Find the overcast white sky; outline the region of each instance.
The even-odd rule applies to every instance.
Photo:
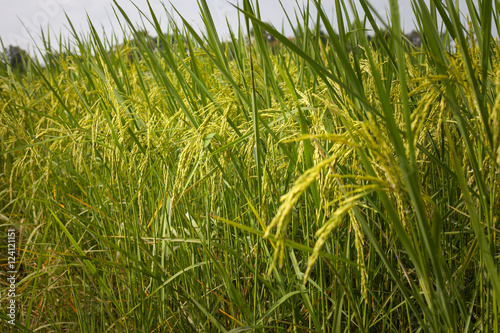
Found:
[[[121,31],[113,10],[112,0],[0,0],[0,36],[5,46],[12,45],[17,45],[26,50],[32,50],[34,43],[40,44],[40,30],[49,27],[53,35],[68,36],[66,13],[77,30],[83,33],[88,33],[87,15],[97,27],[109,35],[113,29],[121,38]],[[168,18],[162,3],[170,12],[173,5],[190,23],[197,27],[202,25],[196,0],[172,0],[168,1],[150,0],[151,5],[164,27],[168,26]],[[237,4],[238,0],[207,0],[220,35],[224,38],[227,34],[226,18],[234,28],[238,23],[237,11],[230,3]],[[286,19],[278,0],[260,0],[260,7],[263,20],[270,22],[281,29]],[[414,20],[409,0],[400,0],[400,11],[404,27],[407,32],[412,31],[414,24]],[[116,0],[133,22],[143,25],[138,11],[129,0]],[[293,18],[297,7],[294,0],[281,0],[287,13]],[[371,0],[374,6],[385,18],[385,13],[388,6],[388,0]],[[322,2],[328,14],[333,17],[334,0],[323,0]],[[135,5],[148,14],[149,12],[146,0],[134,0]],[[291,36],[291,30],[285,23],[285,33]],[[465,0],[460,0],[461,8],[465,8]],[[152,32],[152,28],[146,24],[146,29]],[[300,4],[308,0],[298,0]]]

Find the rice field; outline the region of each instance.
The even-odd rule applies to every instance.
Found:
[[[154,39],[132,24],[125,12],[116,4],[116,10],[132,38],[101,37],[90,21],[91,34],[82,36],[72,25],[72,41],[46,39],[40,47],[45,58],[25,61],[22,69],[0,65],[0,220],[3,229],[0,331],[29,332],[500,332],[500,45],[493,31],[498,30],[500,5],[491,1],[467,1],[469,16],[464,20],[454,1],[411,1],[422,43],[418,48],[405,40],[397,1],[391,0],[386,26],[366,0],[359,1],[364,11],[351,10],[350,2],[336,1],[335,22],[350,22],[333,25],[320,2],[311,2],[289,19],[295,36],[287,36],[260,19],[258,2],[243,1],[239,10],[241,24],[228,41],[221,41],[205,0],[198,2],[206,31],[201,34],[185,20],[183,25],[170,24],[168,33],[163,32],[155,12],[146,13]],[[14,326],[8,311],[8,230],[16,230],[16,314]]]

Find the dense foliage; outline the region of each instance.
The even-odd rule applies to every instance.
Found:
[[[58,46],[61,56],[54,57],[49,42],[44,66],[36,61],[26,63],[22,72],[11,66],[0,69],[0,218],[4,226],[15,226],[19,242],[18,323],[19,330],[103,332],[282,331],[373,332],[498,332],[500,325],[499,237],[500,189],[500,43],[491,36],[492,23],[500,21],[499,9],[486,0],[476,4],[469,0],[470,21],[464,27],[453,1],[413,1],[422,45],[418,49],[407,42],[401,29],[397,1],[391,1],[390,26],[377,29],[373,9],[363,0],[364,13],[350,12],[338,1],[335,19],[352,24],[333,27],[323,9],[311,20],[309,7],[302,8],[292,40],[259,19],[258,9],[245,0],[241,11],[243,25],[227,43],[220,42],[205,0],[199,3],[207,32],[200,36],[186,21],[182,30],[173,24],[168,35],[162,32],[154,12],[148,15],[159,36],[154,41],[127,21],[134,34],[133,42],[116,43],[99,37],[93,26],[91,36],[81,36],[73,30],[77,51]],[[366,38],[369,21],[375,34],[390,30],[390,37]],[[2,303],[0,327],[9,328]],[[438,29],[438,16],[443,20],[445,31]]]

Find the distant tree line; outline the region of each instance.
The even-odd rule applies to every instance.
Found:
[[[176,37],[166,34],[161,37],[152,37],[145,31],[138,31],[134,39],[129,40],[129,45],[131,49],[128,57],[130,61],[134,56],[142,57],[138,51],[140,43],[139,39],[146,43],[152,50],[158,49],[163,50],[164,46],[162,42],[167,41],[172,45],[176,44]],[[25,67],[29,60],[29,54],[18,46],[11,46],[4,50],[3,60],[1,66],[5,69],[9,66],[13,69],[21,72],[25,72]],[[376,49],[381,47],[382,39],[389,43],[391,36],[390,31],[386,30],[382,30],[376,35],[368,35],[367,37],[371,45]],[[422,40],[420,34],[414,30],[404,36],[408,45],[418,48],[422,46]],[[270,45],[272,50],[275,50],[280,43],[277,39],[264,29],[261,29],[263,39]],[[330,36],[321,30],[312,35],[318,38],[321,43],[325,45],[329,42]],[[49,54],[45,64],[48,66],[55,66],[59,58],[65,55],[53,54]],[[250,38],[255,38],[253,29],[250,30]],[[116,46],[115,50],[122,48],[124,44]],[[289,40],[295,40],[292,36]],[[227,42],[223,44],[229,44]]]
[[[381,30],[378,35],[368,35],[367,37],[371,45],[376,49],[381,46],[381,41],[384,40],[387,42],[389,42],[391,38],[391,32],[388,30]],[[407,34],[404,35],[404,42],[406,42],[408,46],[412,46],[416,48],[420,48],[422,44],[422,40],[419,32],[414,30]]]
[[[7,49],[4,49],[2,60],[2,66],[5,70],[9,65],[13,69],[23,72],[27,63],[29,60],[29,56],[27,52],[19,47],[10,45]]]
[[[380,30],[378,34],[372,35],[367,35],[367,38],[370,44],[376,49],[380,48],[382,40],[389,42],[391,38],[391,32],[388,30]],[[404,35],[404,41],[408,45],[416,48],[420,48],[422,44],[422,40],[419,32],[414,30],[409,33]],[[261,29],[262,36],[265,41],[267,41],[273,50],[279,45],[279,41],[277,39],[264,29]],[[312,33],[313,38],[318,38],[321,43],[325,46],[330,40],[330,36],[322,30]],[[252,28],[250,31],[250,38],[253,39],[255,38],[255,33]],[[352,50],[352,44],[348,47]],[[296,38],[289,38],[290,40],[294,40]],[[337,33],[335,37],[338,37]]]
[[[138,50],[142,42],[145,42],[152,50],[163,49],[163,41],[167,41],[173,45],[176,43],[174,36],[165,34],[163,38],[157,37],[152,37],[145,31],[140,30],[134,37],[126,42],[130,49],[128,56],[128,60],[132,60],[135,55],[141,58],[140,52]],[[10,46],[2,50],[4,51],[0,53],[0,69],[6,70],[9,66],[13,70],[24,72],[29,61],[31,61],[28,52],[17,46]],[[60,53],[49,50],[43,56],[44,64],[41,66],[50,67],[57,67],[61,60],[61,59],[69,57],[67,56],[75,57],[76,55],[69,52]],[[114,51],[116,51],[124,47],[124,44],[115,46]],[[110,56],[112,51],[108,51],[108,56]]]

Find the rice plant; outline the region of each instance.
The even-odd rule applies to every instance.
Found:
[[[69,22],[74,46],[61,39],[55,45],[47,38],[40,48],[45,58],[27,60],[21,69],[8,65],[0,66],[0,219],[5,230],[15,227],[17,240],[16,329],[20,331],[63,332],[277,332],[500,332],[499,230],[500,195],[500,45],[493,33],[500,21],[500,5],[493,1],[468,2],[466,20],[454,1],[411,0],[422,45],[411,45],[402,30],[398,1],[391,0],[387,24],[368,2],[336,1],[334,27],[320,1],[307,3],[294,17],[287,16],[295,36],[287,36],[261,19],[258,2],[243,1],[238,9],[241,25],[230,29],[230,40],[221,41],[206,1],[198,1],[206,33],[200,33],[185,20],[181,26],[171,22],[167,34],[160,26],[158,12],[143,13],[147,27],[136,27],[116,1],[115,12],[129,38],[101,37],[90,20],[90,35],[81,35]],[[14,330],[6,311],[8,284],[3,274],[2,283],[1,331]],[[156,31],[154,39],[143,31]],[[2,256],[8,251],[3,241]],[[271,45],[265,36],[274,36]]]

